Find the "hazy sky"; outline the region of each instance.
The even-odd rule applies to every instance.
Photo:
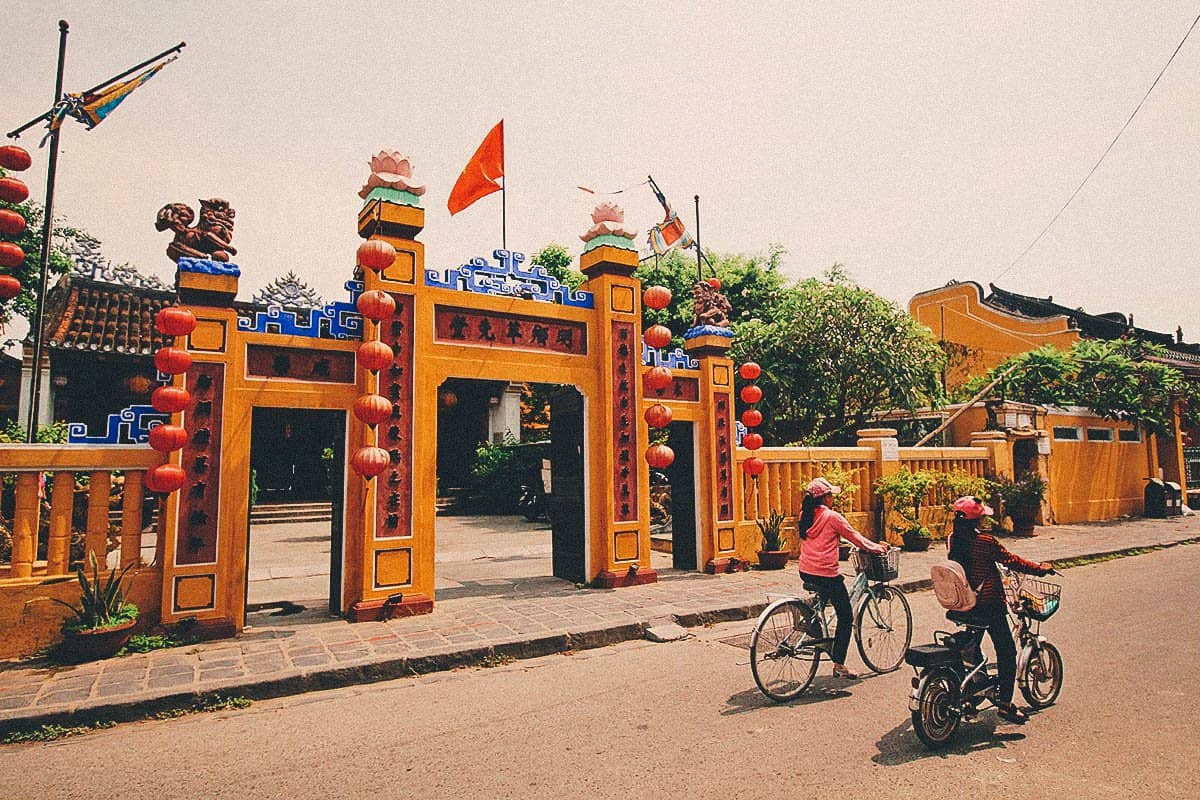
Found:
[[[786,272],[795,277],[814,275],[840,260],[858,282],[898,302],[953,279],[988,283],[1002,273],[1054,215],[1120,129],[1200,10],[1195,2],[911,3],[578,3],[29,2],[8,0],[0,53],[0,127],[6,132],[45,110],[52,100],[59,17],[70,21],[65,89],[78,92],[184,39],[183,55],[91,132],[69,120],[63,131],[55,212],[102,239],[107,258],[171,280],[167,235],[152,228],[163,204],[222,196],[234,206],[243,298],[290,269],[328,299],[338,298],[354,263],[356,213],[370,155],[384,147],[408,154],[427,190],[427,264],[446,268],[501,246],[498,193],[451,219],[444,204],[457,174],[492,125],[505,118],[509,247],[531,253],[554,240],[577,252],[592,202],[576,186],[619,189],[653,176],[691,224],[693,194],[701,195],[703,244],[718,251],[764,252],[773,241],[786,247]],[[1097,312],[1133,312],[1137,324],[1200,339],[1194,298],[1200,239],[1200,36],[1195,32],[1103,165],[1050,232],[998,285]],[[645,187],[616,197],[640,232],[662,216]],[[45,150],[25,175],[37,200],[44,198]],[[41,134],[30,130],[20,142],[35,149]]]

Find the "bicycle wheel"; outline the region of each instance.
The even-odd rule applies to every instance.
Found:
[[[783,702],[796,698],[809,687],[817,671],[820,653],[813,645],[820,639],[812,634],[821,630],[814,613],[807,604],[795,599],[783,599],[770,604],[761,614],[751,637],[750,649],[752,673],[757,685],[767,697],[776,702]]]
[[[912,619],[911,610],[904,593],[892,586],[882,586],[873,597],[869,594],[860,605],[854,623],[854,630],[859,652],[865,664],[876,673],[885,673],[893,671],[899,667],[910,644]]]
[[[1056,700],[1061,690],[1063,681],[1063,663],[1061,655],[1055,646],[1047,642],[1031,645],[1032,650],[1027,657],[1022,659],[1022,667],[1018,676],[1018,683],[1021,693],[1030,705],[1039,709],[1052,705]]]
[[[911,712],[914,730],[922,742],[931,749],[936,749],[946,744],[955,732],[962,718],[958,709],[959,693],[958,681],[953,671],[946,669],[939,669],[924,676],[919,684],[917,709]]]

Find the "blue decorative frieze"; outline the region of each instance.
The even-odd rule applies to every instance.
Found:
[[[534,266],[530,269],[523,269],[520,265],[525,259],[525,254],[498,249],[493,254],[499,265],[489,265],[483,257],[477,257],[456,268],[448,268],[443,275],[439,269],[425,270],[425,285],[430,286],[486,294],[515,297],[590,309],[594,307],[594,293],[572,289],[547,273],[544,267]]]
[[[736,421],[735,424],[736,442],[736,446],[742,446],[742,441],[745,435],[750,431],[741,421]]]
[[[180,257],[177,262],[178,268],[181,272],[187,272],[226,276],[240,277],[240,268],[232,262],[222,262],[205,259],[199,259],[187,257]]]
[[[712,335],[729,338],[733,338],[733,333],[732,329],[718,326],[708,325],[702,325],[691,328],[684,333],[684,339],[691,339],[701,336]]]
[[[642,364],[648,366],[661,366],[673,369],[684,369],[695,370],[700,368],[697,360],[686,353],[679,347],[669,351],[651,347],[643,341],[642,346]]]
[[[97,436],[88,436],[88,426],[83,423],[68,423],[68,444],[144,444],[148,442],[150,429],[158,425],[169,421],[170,415],[156,411],[151,405],[135,405],[126,408],[115,414],[108,415],[105,433]]]
[[[362,318],[356,307],[357,298],[363,292],[363,282],[350,280],[344,284],[350,295],[350,301],[333,301],[320,308],[308,309],[285,309],[277,305],[268,306],[265,311],[239,311],[238,322],[239,331],[333,339],[362,339]]]

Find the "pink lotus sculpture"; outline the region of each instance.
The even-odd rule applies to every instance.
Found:
[[[603,235],[611,235],[632,240],[637,234],[636,230],[625,227],[624,222],[624,210],[612,202],[606,201],[597,205],[591,215],[594,224],[579,238],[586,243]]]
[[[370,163],[372,173],[359,193],[360,198],[366,199],[372,190],[378,188],[387,188],[408,192],[419,197],[425,193],[426,187],[414,181],[412,167],[408,157],[396,151],[381,150],[378,154],[372,157]]]

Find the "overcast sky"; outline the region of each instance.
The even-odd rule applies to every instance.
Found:
[[[703,244],[720,252],[764,252],[772,241],[784,245],[789,276],[812,276],[841,261],[855,280],[899,303],[953,279],[988,283],[1003,274],[1059,209],[1130,115],[1200,10],[1195,2],[911,3],[542,3],[67,2],[8,0],[0,50],[0,125],[5,133],[45,110],[52,100],[59,18],[70,21],[65,89],[78,92],[184,39],[183,55],[91,132],[68,120],[62,138],[55,212],[101,239],[108,259],[172,280],[167,234],[154,231],[154,215],[163,204],[222,196],[237,210],[235,235],[243,298],[290,269],[327,299],[341,298],[354,261],[357,192],[367,178],[369,157],[383,147],[407,153],[425,185],[427,266],[448,267],[500,247],[500,196],[495,194],[451,219],[444,204],[457,174],[492,125],[505,118],[509,247],[531,253],[554,241],[577,253],[592,201],[575,187],[616,190],[653,176],[691,225],[693,194],[701,195]],[[1194,299],[1200,239],[1200,36],[1187,43],[1105,162],[1048,234],[996,285],[1095,312],[1132,312],[1138,325],[1200,338]],[[616,197],[639,232],[662,217],[648,190],[642,186]],[[45,149],[25,176],[37,200],[44,199]],[[20,142],[34,151],[41,134],[31,130]]]

